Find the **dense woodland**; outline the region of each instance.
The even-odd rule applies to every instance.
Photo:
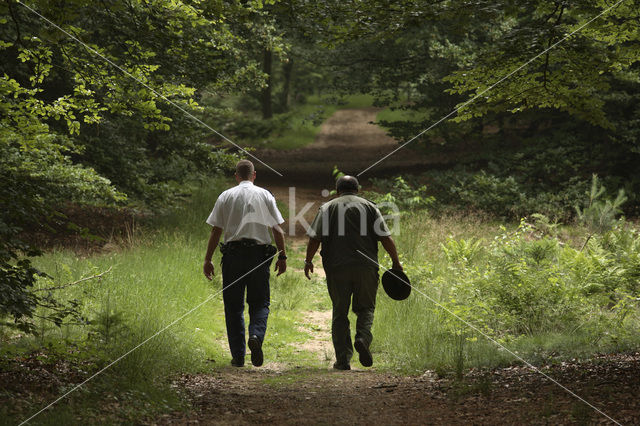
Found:
[[[316,127],[348,97],[365,94],[383,111],[377,123],[401,144],[421,134],[405,148],[425,153],[470,153],[466,157],[418,174],[397,173],[401,178],[372,180],[381,200],[393,197],[405,210],[427,209],[434,218],[443,212],[466,211],[517,224],[514,239],[532,230],[519,219],[536,214],[548,236],[560,224],[582,223],[588,229],[570,255],[561,242],[532,249],[561,256],[568,275],[589,240],[614,228],[616,217],[638,218],[640,205],[640,0],[589,0],[527,1],[449,0],[349,1],[267,0],[203,1],[73,0],[1,0],[0,15],[0,321],[7,330],[37,334],[40,315],[57,324],[86,321],[79,302],[32,290],[39,278],[60,286],[34,263],[48,243],[34,234],[74,233],[91,239],[95,231],[76,224],[69,212],[81,209],[96,215],[119,211],[139,217],[160,216],[191,197],[196,184],[229,172],[245,147],[268,148],[298,120]],[[445,243],[446,257],[455,265],[477,256],[496,260],[483,271],[469,267],[456,272],[464,295],[475,291],[475,274],[505,277],[498,265],[508,255],[493,247],[484,251],[471,240]],[[602,293],[598,306],[615,305],[637,297],[637,263],[612,249],[623,272],[606,282],[626,285],[624,298]],[[502,313],[500,289],[487,284],[498,323],[488,324],[479,310],[465,313],[495,330],[502,328],[525,334],[538,327]],[[597,241],[609,248],[626,238],[619,232]],[[566,296],[567,309],[576,312],[585,300]],[[520,273],[538,277],[542,272],[525,262]],[[580,321],[559,316],[550,320],[565,324]],[[419,269],[415,272],[433,278],[438,274]]]

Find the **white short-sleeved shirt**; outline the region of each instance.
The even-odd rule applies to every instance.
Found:
[[[224,229],[224,241],[228,242],[248,238],[256,240],[261,244],[271,244],[271,236],[269,229],[285,222],[276,205],[276,200],[271,193],[247,180],[241,182],[236,186],[221,193],[217,200],[211,213],[206,221],[210,225]]]

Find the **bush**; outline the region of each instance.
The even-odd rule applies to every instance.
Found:
[[[624,321],[611,325],[609,320],[623,316],[636,306],[631,301],[638,297],[640,270],[640,237],[636,231],[629,231],[621,222],[614,231],[595,238],[586,253],[561,243],[558,239],[549,237],[535,238],[532,227],[523,221],[518,229],[510,233],[505,231],[489,245],[483,248],[476,242],[450,240],[442,248],[449,263],[450,276],[445,277],[451,287],[446,305],[469,322],[482,326],[496,337],[506,339],[551,332],[571,333],[579,328],[600,330],[604,320],[610,332],[621,331],[626,326]],[[600,339],[594,333],[592,339]]]
[[[574,177],[561,184],[557,184],[552,188],[539,184],[532,185],[525,182],[517,176],[496,174],[483,170],[479,172],[471,172],[464,169],[445,171],[433,171],[425,174],[423,178],[427,180],[432,193],[437,199],[441,207],[452,206],[457,208],[461,207],[471,210],[483,212],[493,216],[517,219],[537,213],[542,214],[556,221],[567,221],[573,218],[575,214],[574,206],[582,201],[589,188],[589,182],[579,177]]]
[[[66,138],[50,133],[47,126],[35,123],[21,134],[7,129],[0,133],[0,320],[2,324],[33,333],[34,328],[30,321],[37,306],[46,306],[56,311],[48,318],[59,324],[66,313],[74,313],[50,296],[42,297],[33,293],[32,288],[38,275],[44,275],[32,266],[30,258],[39,255],[40,251],[23,240],[21,233],[42,227],[46,219],[57,214],[56,208],[66,202],[91,203],[117,202],[125,197],[113,188],[108,180],[98,175],[94,170],[73,164],[67,155],[73,148]]]
[[[435,203],[435,198],[427,194],[427,190],[425,185],[417,186],[411,185],[402,176],[398,176],[392,179],[372,179],[375,190],[366,192],[363,195],[379,205],[383,214],[398,213],[397,208],[401,211],[410,211],[428,209]]]
[[[456,195],[462,203],[474,209],[496,214],[503,216],[512,216],[527,197],[522,188],[513,177],[500,178],[482,171],[481,172],[470,176],[469,178],[461,181],[459,185],[451,188],[451,192]]]

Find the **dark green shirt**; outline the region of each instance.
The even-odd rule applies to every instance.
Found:
[[[321,253],[324,270],[329,271],[335,268],[352,264],[357,264],[367,266],[378,270],[378,265],[369,259],[377,260],[379,238],[391,235],[380,211],[374,203],[351,193],[347,193],[326,203],[321,206],[308,232],[309,237],[321,241]],[[364,253],[366,257],[357,251]]]

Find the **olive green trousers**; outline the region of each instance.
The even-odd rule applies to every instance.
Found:
[[[349,364],[353,354],[353,348],[348,315],[350,306],[357,317],[355,339],[361,339],[369,346],[372,340],[371,328],[373,323],[376,298],[379,278],[377,270],[370,267],[358,265],[349,265],[326,271],[327,285],[333,307],[332,316],[332,339],[338,364]]]

